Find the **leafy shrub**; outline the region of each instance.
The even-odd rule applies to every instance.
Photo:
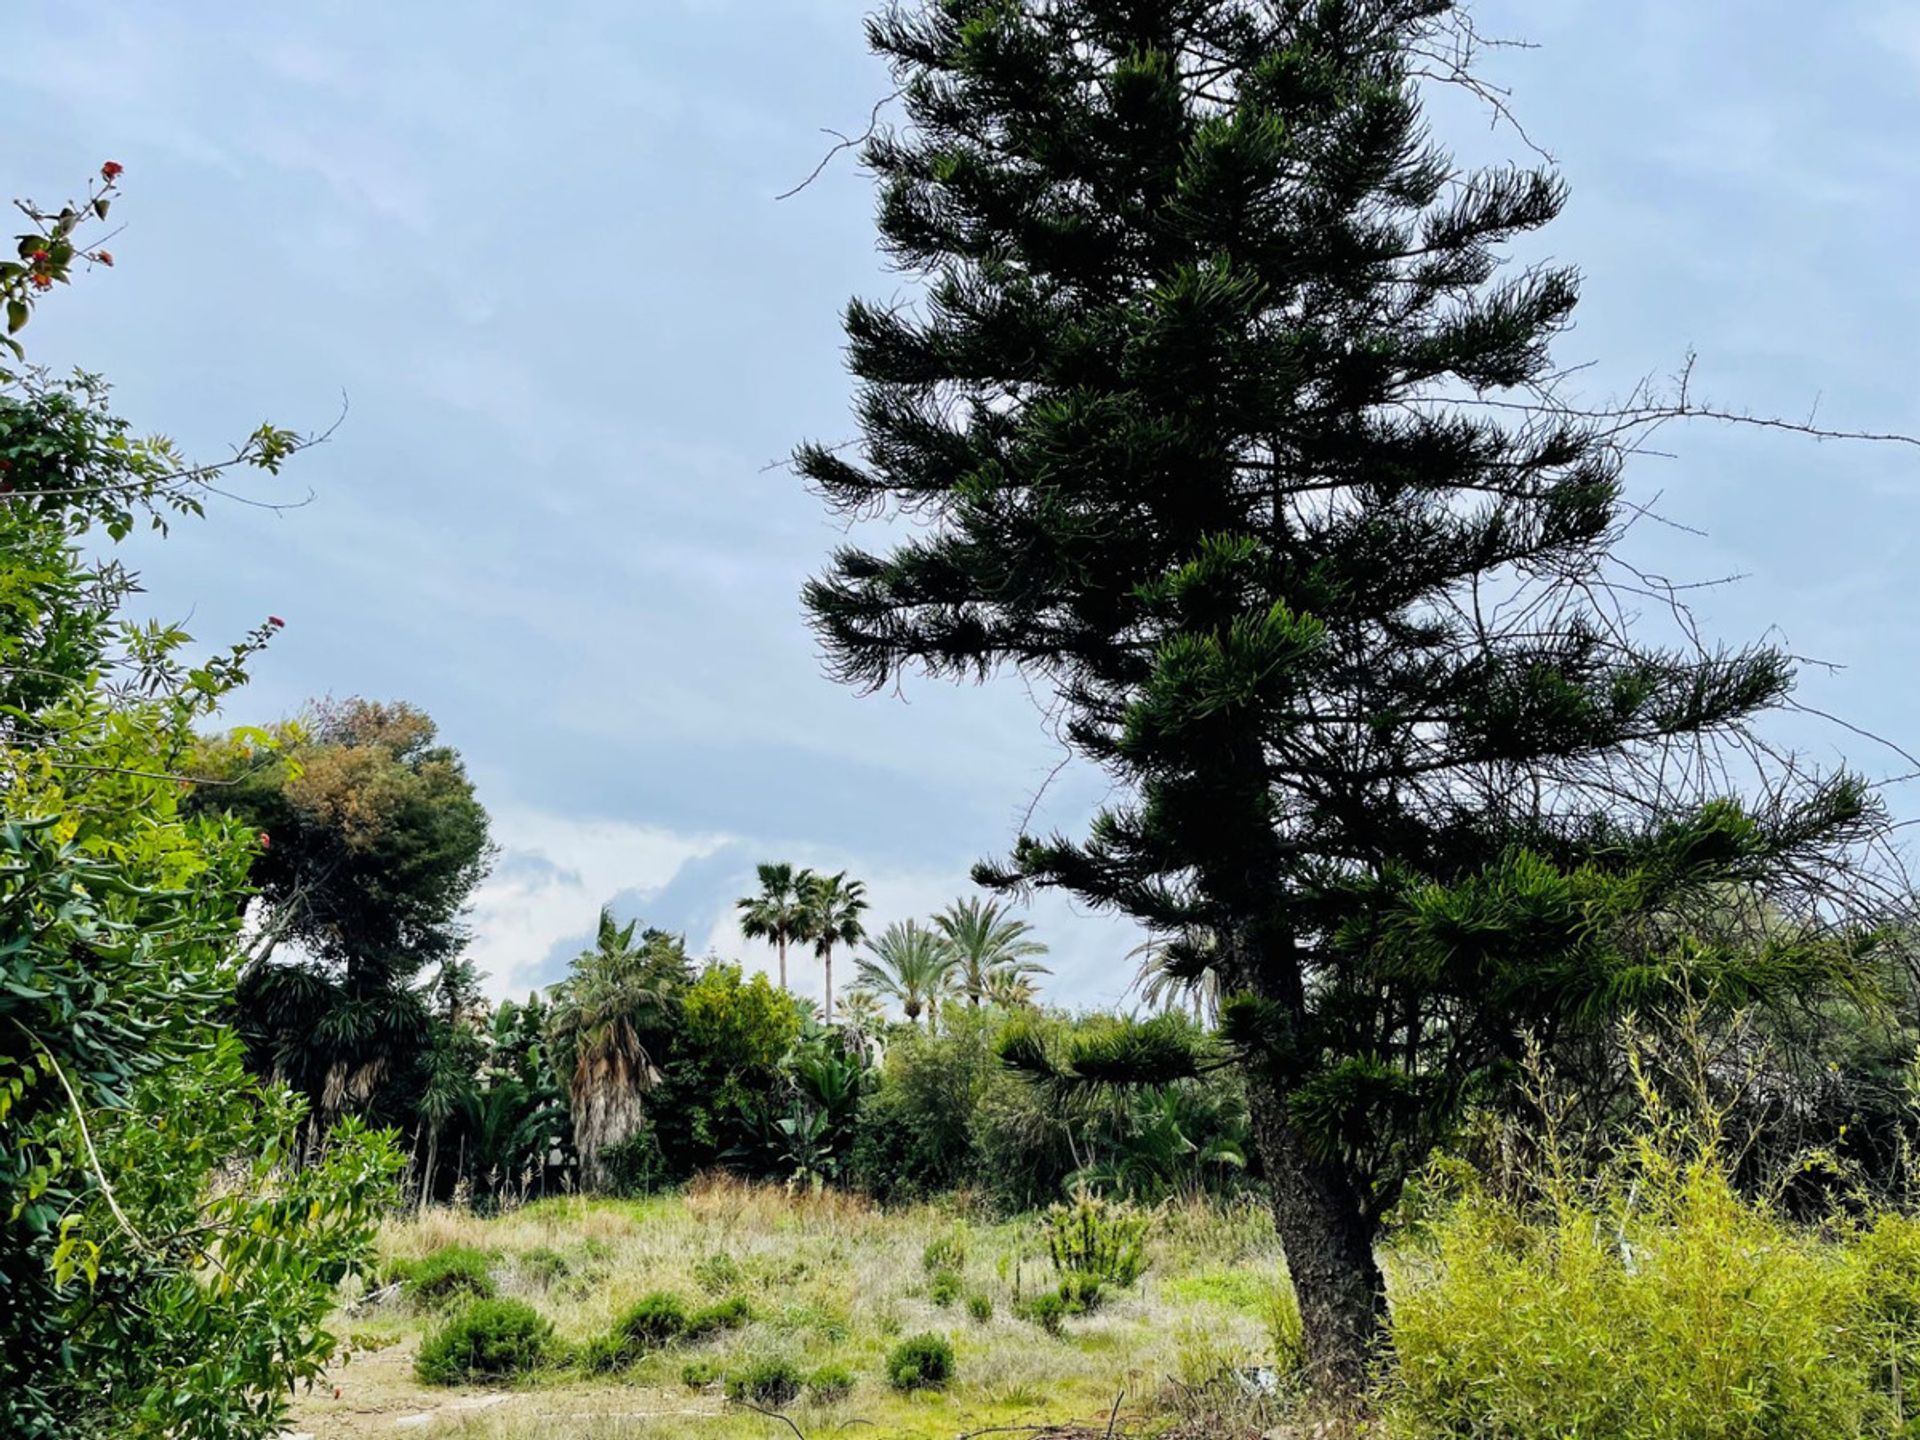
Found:
[[[687,1317],[684,1327],[685,1336],[690,1339],[700,1339],[721,1331],[737,1330],[752,1320],[751,1306],[743,1296],[733,1296],[702,1308]]]
[[[406,1267],[403,1282],[404,1293],[417,1304],[432,1307],[470,1299],[489,1299],[495,1296],[496,1288],[490,1274],[490,1261],[484,1253],[467,1246],[448,1246]]]
[[[829,1364],[818,1368],[807,1381],[807,1392],[810,1399],[817,1404],[832,1404],[846,1399],[855,1388],[856,1378],[850,1369],[837,1364]]]
[[[1772,1440],[1803,1436],[1900,1436],[1920,1401],[1920,1331],[1920,1223],[1897,1215],[1832,1216],[1821,1230],[1803,1227],[1736,1190],[1713,1123],[1681,1129],[1652,1110],[1653,1120],[1620,1162],[1590,1183],[1577,1181],[1563,1162],[1535,1177],[1531,1204],[1495,1197],[1462,1166],[1442,1212],[1425,1227],[1426,1254],[1393,1306],[1393,1349],[1398,1359],[1384,1407],[1395,1440],[1493,1435],[1520,1440],[1583,1434],[1629,1440],[1710,1435]]]
[[[1059,1292],[1039,1292],[1016,1305],[1016,1314],[1040,1326],[1050,1334],[1058,1336],[1062,1331],[1064,1319],[1067,1313],[1067,1304]]]
[[[951,1378],[955,1370],[953,1350],[949,1341],[937,1334],[923,1333],[904,1340],[890,1352],[887,1363],[887,1373],[890,1384],[897,1390],[906,1391],[943,1388]]]
[[[741,1266],[726,1252],[717,1252],[700,1258],[692,1267],[693,1276],[697,1284],[706,1292],[713,1295],[724,1295],[738,1288],[746,1279]]]
[[[1097,1276],[1081,1272],[1072,1272],[1061,1276],[1056,1290],[1067,1314],[1088,1314],[1098,1309],[1103,1300],[1102,1281]]]
[[[1123,1287],[1133,1284],[1146,1267],[1145,1241],[1151,1222],[1150,1215],[1128,1204],[1108,1201],[1087,1190],[1078,1191],[1069,1203],[1051,1205],[1041,1221],[1051,1263],[1062,1276],[1081,1275]]]
[[[944,1271],[959,1272],[964,1270],[968,1259],[970,1235],[965,1222],[955,1222],[948,1230],[927,1243],[922,1252],[922,1267],[925,1272],[936,1275]]]
[[[969,1315],[976,1322],[985,1323],[991,1320],[994,1310],[992,1299],[985,1292],[976,1292],[968,1296],[966,1304]]]
[[[635,1355],[667,1345],[682,1336],[689,1328],[689,1316],[684,1302],[671,1292],[655,1292],[645,1296],[628,1309],[615,1326],[614,1335]]]
[[[516,1262],[517,1271],[530,1283],[543,1287],[548,1287],[571,1274],[571,1266],[564,1256],[549,1248],[537,1248],[521,1255]]]
[[[746,1401],[776,1409],[783,1408],[797,1398],[803,1388],[804,1380],[798,1369],[789,1360],[773,1357],[765,1357],[752,1362],[728,1376],[725,1385],[725,1392],[730,1401]]]
[[[478,1381],[510,1379],[540,1369],[552,1356],[552,1325],[526,1303],[511,1299],[479,1299],[454,1315],[425,1339],[415,1359],[415,1373],[420,1380],[428,1384],[451,1385]]]
[[[683,1385],[691,1389],[704,1389],[722,1380],[724,1372],[718,1361],[703,1357],[688,1361],[681,1369],[680,1376]]]
[[[935,1273],[929,1286],[929,1297],[936,1306],[946,1308],[959,1300],[964,1290],[964,1280],[960,1274],[950,1269],[944,1269]]]

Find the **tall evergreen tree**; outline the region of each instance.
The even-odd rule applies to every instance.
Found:
[[[979,680],[1010,666],[1052,683],[1077,752],[1110,769],[1128,800],[1098,817],[1087,839],[1021,837],[1009,864],[981,867],[984,884],[1058,886],[1164,933],[1210,936],[1259,1151],[1322,1384],[1355,1386],[1385,1304],[1373,1246],[1402,1180],[1470,1101],[1496,1091],[1529,1028],[1550,1044],[1653,995],[1675,968],[1691,968],[1725,996],[1819,983],[1844,947],[1682,944],[1672,920],[1729,880],[1780,888],[1874,820],[1870,797],[1844,777],[1759,807],[1725,801],[1718,755],[1791,688],[1791,665],[1773,650],[1666,648],[1631,636],[1609,592],[1624,447],[1606,425],[1539,405],[1551,340],[1573,313],[1577,277],[1552,265],[1501,271],[1501,246],[1555,217],[1565,193],[1553,174],[1519,168],[1464,173],[1426,137],[1416,77],[1445,38],[1448,0],[904,0],[869,23],[870,43],[894,67],[907,124],[868,143],[886,253],[926,285],[919,305],[853,303],[846,315],[862,450],[802,446],[796,466],[838,512],[912,517],[913,534],[882,554],[848,545],[804,597],[839,678],[875,690],[907,670]],[[1192,1048],[1152,1021],[1064,1059],[1017,1046],[1009,1058],[1063,1080],[1108,1082],[1193,1069]]]

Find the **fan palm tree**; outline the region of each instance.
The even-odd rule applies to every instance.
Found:
[[[873,958],[862,957],[856,962],[860,983],[876,995],[898,1000],[909,1023],[917,1024],[924,1010],[932,1028],[939,1000],[952,993],[955,956],[939,934],[911,919],[890,924],[878,939],[866,942]]]
[[[803,939],[803,927],[806,917],[804,894],[813,877],[811,870],[797,870],[789,863],[763,863],[756,867],[761,889],[759,895],[740,898],[735,904],[740,916],[740,928],[744,938],[767,940],[777,949],[779,985],[783,992],[788,989],[787,952],[789,944]]]
[[[1030,938],[1033,926],[1010,915],[996,902],[971,898],[958,900],[934,917],[934,925],[953,952],[957,970],[957,987],[975,1007],[990,997],[990,977],[1001,972],[1011,979],[1026,980],[1052,972],[1030,958],[1047,953],[1047,946]]]
[[[586,1185],[596,1187],[603,1183],[602,1151],[637,1134],[645,1121],[642,1098],[661,1078],[645,1040],[673,1000],[657,947],[674,943],[671,938],[652,931],[635,945],[636,922],[619,928],[607,909],[601,910],[595,945],[573,961],[569,977],[557,987],[549,1027],[557,1073],[567,1074],[575,1143]]]
[[[984,997],[989,1003],[1010,1009],[1033,1007],[1038,993],[1037,986],[1027,973],[1010,967],[989,972],[985,980]]]
[[[829,876],[809,874],[802,890],[802,938],[812,944],[824,967],[824,1003],[822,1014],[830,1019],[834,1015],[832,978],[832,952],[836,944],[856,945],[866,936],[860,917],[868,907],[863,882],[848,879],[846,871]]]

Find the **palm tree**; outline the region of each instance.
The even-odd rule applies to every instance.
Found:
[[[1197,929],[1187,934],[1144,942],[1129,952],[1129,958],[1143,957],[1131,989],[1138,989],[1145,1004],[1165,1012],[1189,1003],[1196,1023],[1217,1027],[1223,993],[1220,973],[1214,962],[1216,943],[1211,931]]]
[[[605,1181],[600,1158],[604,1150],[638,1134],[645,1120],[641,1097],[661,1079],[645,1041],[671,1002],[670,981],[676,967],[684,975],[685,959],[672,937],[651,931],[635,946],[636,922],[618,928],[608,909],[601,909],[595,946],[574,959],[569,977],[557,987],[549,1027],[557,1073],[567,1074],[575,1142],[585,1184],[595,1188]]]
[[[740,898],[736,903],[740,916],[740,927],[744,938],[765,940],[774,944],[778,952],[779,982],[782,991],[788,990],[787,951],[789,944],[804,939],[802,930],[806,915],[803,899],[805,891],[813,876],[811,870],[797,870],[789,863],[763,863],[756,867],[761,889],[759,895]]]
[[[934,924],[953,952],[958,972],[958,988],[975,1007],[990,996],[990,977],[998,973],[1022,981],[1052,972],[1028,958],[1046,953],[1047,947],[1029,937],[1033,928],[1028,922],[1013,918],[996,902],[968,898],[958,900],[934,917]]]
[[[856,962],[860,982],[875,994],[900,1001],[907,1022],[917,1024],[923,1010],[927,1012],[931,1030],[939,1000],[952,993],[955,956],[939,934],[911,919],[890,924],[878,939],[866,942],[873,958],[861,958]]]
[[[1037,986],[1028,975],[1012,968],[989,971],[984,988],[984,997],[989,1003],[1011,1009],[1024,1008],[1033,1006],[1038,994]]]
[[[831,953],[836,944],[855,945],[865,938],[865,930],[859,916],[868,908],[863,882],[848,879],[846,871],[828,877],[809,873],[802,890],[802,938],[811,943],[824,965],[824,1003],[822,1014],[830,1019],[834,1016]]]

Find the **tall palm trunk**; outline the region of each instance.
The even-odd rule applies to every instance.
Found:
[[[788,989],[787,966],[787,940],[783,934],[777,941],[779,980],[780,988],[784,994]]]
[[[825,1015],[827,1024],[833,1024],[833,997],[832,974],[832,946],[829,942],[822,950],[822,955],[824,966]]]

